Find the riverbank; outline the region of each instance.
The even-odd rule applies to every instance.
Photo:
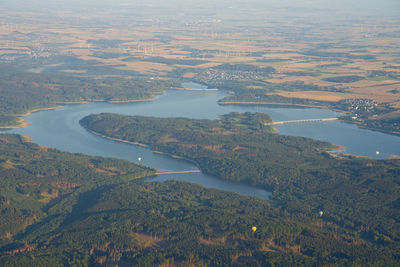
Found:
[[[251,105],[218,105],[217,101],[223,96],[217,92],[210,92],[206,93],[190,91],[167,90],[163,97],[157,97],[155,101],[144,104],[110,104],[98,101],[83,105],[66,105],[60,110],[42,112],[26,118],[32,125],[27,129],[16,129],[14,133],[21,133],[31,135],[34,141],[45,145],[54,146],[54,136],[61,137],[59,149],[70,151],[80,151],[79,145],[74,145],[74,139],[79,140],[83,137],[69,132],[71,121],[77,121],[87,115],[105,112],[159,117],[187,117],[215,119],[224,114],[231,112],[259,112],[271,114],[274,121],[281,121],[312,118],[326,118],[338,116],[326,109],[290,108],[279,108]],[[375,132],[361,130],[353,124],[332,122],[328,123],[321,123],[321,127],[316,123],[272,126],[275,133],[286,135],[309,137],[314,139],[328,141],[332,143],[346,146],[352,154],[366,155],[372,158],[382,159],[391,154],[398,155],[397,140],[389,135],[384,136]],[[46,127],[46,120],[52,127],[44,132],[39,129],[32,129],[37,120],[44,122],[42,128]],[[89,144],[90,140],[80,140],[83,144]],[[379,150],[380,156],[374,153]],[[185,96],[191,101],[185,101]],[[80,126],[75,130],[79,131]],[[133,160],[137,159],[138,155]]]
[[[89,129],[85,127],[84,127],[87,131],[93,134],[110,140],[128,144],[135,145],[148,148],[149,147],[148,145],[136,142],[129,141],[117,138],[110,137],[99,133]],[[158,152],[161,153],[163,152]]]
[[[359,128],[374,131],[379,132],[396,136],[400,136],[400,131],[393,131],[387,130],[380,128],[376,127],[372,127],[369,125],[368,124],[369,120],[360,121],[356,120],[342,120],[343,122],[357,125]]]
[[[103,101],[106,102],[116,104],[130,103],[143,102],[148,102],[153,101],[157,98],[155,96],[147,99],[140,99],[124,100],[119,100]]]
[[[15,125],[4,126],[0,126],[0,130],[15,129],[27,128],[30,126],[29,125],[23,117],[29,116],[33,113],[41,111],[52,110],[60,108],[64,106],[65,105],[71,105],[84,104],[92,102],[105,102],[115,104],[131,103],[142,102],[148,102],[153,101],[157,98],[154,95],[153,97],[145,99],[120,100],[111,101],[99,99],[83,100],[79,101],[63,102],[58,102],[54,103],[57,105],[50,107],[37,108],[29,110],[25,113],[21,114],[14,114],[14,116],[19,117],[17,120],[17,124]]]
[[[211,89],[207,88],[203,89],[191,88],[170,88],[173,90],[191,91],[216,91],[220,90],[216,88],[209,88]]]
[[[29,127],[29,123],[28,123],[24,120],[26,119],[20,118],[17,119],[17,123],[16,125],[4,126],[0,126],[0,130],[14,129],[21,128],[27,128]]]
[[[342,151],[327,151],[328,154],[332,157],[336,159],[355,159],[353,158],[362,159],[371,159],[370,157],[364,156],[355,155],[347,153],[345,153]]]
[[[145,102],[153,101],[157,98],[154,96],[149,98],[143,99],[138,99],[120,100],[114,100],[96,99],[82,100],[78,101],[64,102],[55,102],[58,104],[65,105],[84,104],[94,102],[102,102],[119,104],[122,103],[126,103]]]
[[[267,102],[245,101],[218,101],[218,105],[261,105],[278,107],[309,108],[315,108],[329,110],[343,114],[349,114],[349,112],[344,110],[338,109],[338,108],[315,104],[315,105],[300,104],[284,103]],[[368,124],[368,119],[363,121],[343,119],[344,118],[340,117],[336,119],[348,123],[356,125],[360,128],[379,132],[386,134],[392,134],[390,135],[400,136],[400,131],[394,131],[383,129],[380,127],[374,127]],[[274,123],[277,124],[282,124],[280,123]]]
[[[244,101],[219,101],[218,104],[223,105],[237,104],[240,105],[266,105],[273,106],[292,107],[290,106],[296,107],[311,108],[328,109],[328,108],[324,106],[314,105],[299,104],[285,103],[264,102],[260,102]]]
[[[133,145],[139,146],[147,148],[150,148],[150,146],[142,143],[134,142],[121,139],[117,138],[110,137],[99,133],[89,129],[83,126],[87,131],[93,134],[101,137],[106,139],[114,141],[128,144]],[[154,150],[150,150],[151,152],[156,154],[165,155],[175,159],[183,160],[189,162],[193,164],[198,168],[197,162],[194,161],[190,159],[182,157],[172,154],[164,152]]]
[[[30,110],[23,114],[16,114],[15,116],[19,117],[17,121],[17,125],[4,126],[0,126],[0,129],[13,129],[28,128],[29,126],[29,125],[23,117],[31,115],[33,113],[41,111],[51,110],[56,109],[61,107],[63,106],[56,105],[58,106],[42,108],[37,108]]]

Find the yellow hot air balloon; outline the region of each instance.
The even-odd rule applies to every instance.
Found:
[[[257,227],[255,226],[254,227],[253,225],[252,230],[254,233],[257,229]]]

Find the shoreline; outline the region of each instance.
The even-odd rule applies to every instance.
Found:
[[[24,118],[18,118],[17,121],[17,125],[5,126],[0,126],[0,130],[15,129],[17,129],[28,128],[30,124],[26,122]]]
[[[57,105],[57,106],[51,107],[41,108],[37,108],[30,110],[23,114],[17,114],[14,116],[18,117],[17,123],[19,124],[15,125],[5,126],[0,126],[0,129],[17,129],[28,128],[30,124],[26,122],[25,118],[22,117],[29,116],[35,112],[50,110],[56,109],[61,107],[63,106]]]
[[[33,139],[29,136],[24,134],[21,134],[21,136],[25,142],[32,143],[33,143],[32,140]]]
[[[62,107],[61,105],[55,105],[57,106],[49,107],[41,108],[37,108],[30,110],[23,114],[18,114],[15,116],[22,117],[23,117],[31,115],[32,113],[41,111],[50,110],[56,109]]]
[[[244,101],[226,101],[222,102],[218,102],[218,104],[223,105],[237,104],[240,105],[262,105],[281,106],[293,106],[298,107],[311,108],[328,109],[330,109],[324,106],[312,105],[300,104],[284,103],[266,102],[262,102]]]
[[[271,127],[272,131],[272,133],[277,134],[279,134],[279,130],[277,128]]]
[[[342,122],[356,125],[358,127],[361,129],[364,129],[372,131],[379,132],[384,134],[388,134],[396,136],[400,136],[400,132],[394,132],[381,129],[377,129],[372,127],[368,127],[368,125],[364,125],[363,123],[359,121],[341,120]]]
[[[268,102],[264,102],[244,101],[218,101],[219,106],[220,105],[264,105],[269,106],[267,105],[274,106],[289,107],[310,108],[314,108],[328,110],[335,112],[337,112],[343,114],[348,114],[348,112],[346,111],[331,107],[322,105],[316,105],[298,104],[286,103]]]
[[[330,156],[336,159],[347,159],[354,158],[361,159],[374,160],[378,160],[367,156],[356,155],[348,153],[343,152],[339,150],[328,150],[330,151],[326,151]]]
[[[36,108],[30,110],[22,114],[12,114],[17,117],[18,117],[16,125],[2,126],[0,126],[0,130],[28,128],[31,124],[27,123],[24,117],[29,116],[36,112],[43,111],[52,110],[60,108],[64,106],[65,105],[71,105],[84,104],[94,102],[103,102],[115,104],[131,103],[140,102],[148,102],[153,101],[157,98],[154,95],[153,97],[147,99],[143,99],[121,100],[110,101],[104,100],[98,100],[94,99],[90,100],[75,101],[69,102],[55,102],[55,106],[50,107]]]
[[[345,115],[350,113],[336,108],[331,108],[327,106],[326,106],[299,104],[282,103],[266,102],[241,101],[229,101],[223,102],[218,101],[219,106],[220,105],[253,105],[278,106],[290,108],[292,107],[307,108],[314,108],[333,111],[333,112],[337,112],[341,114],[337,119],[339,121],[343,123],[347,123],[355,125],[359,128],[382,133],[384,134],[388,134],[396,136],[400,136],[400,132],[394,132],[376,128],[370,127],[369,127],[361,122],[341,119],[341,116]],[[275,124],[270,124],[273,125]]]
[[[87,131],[93,134],[109,140],[125,143],[133,145],[135,145],[148,148],[150,147],[148,145],[136,142],[129,141],[117,138],[110,137],[94,131],[89,129],[88,128],[83,126]],[[162,153],[161,151],[160,153]]]
[[[144,165],[151,168],[156,169],[156,173],[147,177],[139,178],[144,180],[161,175],[171,174],[167,172],[171,172],[173,174],[198,173],[206,175],[210,175],[216,179],[230,183],[239,185],[243,185],[251,187],[258,190],[262,190],[269,193],[268,198],[264,200],[270,201],[269,197],[274,193],[268,189],[245,183],[240,183],[233,181],[221,178],[217,176],[203,172],[196,162],[193,160],[172,154],[165,152],[158,151],[154,150],[151,150],[149,145],[144,144],[125,140],[106,136],[102,134],[98,133],[83,126],[84,129],[93,134],[109,140],[125,143],[133,145],[136,145],[148,148],[153,153],[169,156],[176,159],[187,161],[191,163],[196,166],[197,170],[177,171],[168,171],[160,170],[150,166]],[[136,161],[132,163],[137,164]],[[241,194],[233,191],[234,193]],[[157,172],[162,172],[158,174]]]
[[[140,99],[122,100],[114,100],[96,99],[92,99],[76,101],[65,102],[59,101],[61,102],[56,102],[56,104],[65,105],[83,104],[90,103],[98,102],[115,103],[124,103],[143,102],[153,101],[157,98],[155,96],[148,98],[144,99]]]
[[[134,100],[136,99],[128,100],[117,100],[103,101],[106,102],[116,104],[130,103],[141,102],[150,102],[156,100],[156,97],[155,96],[147,99],[138,99]]]
[[[162,155],[166,155],[176,159],[184,160],[189,162],[193,164],[201,171],[196,162],[190,159],[179,156],[165,152],[154,150],[151,149],[149,145],[141,143],[129,141],[117,138],[111,137],[105,135],[94,131],[89,129],[88,128],[83,126],[84,129],[93,134],[97,136],[99,136],[106,139],[118,142],[125,143],[133,145],[135,145],[147,148],[153,153],[159,154]]]
[[[220,89],[214,88],[207,88],[203,89],[189,88],[169,88],[172,90],[191,91],[217,91]]]

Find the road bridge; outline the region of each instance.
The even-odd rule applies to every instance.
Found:
[[[189,170],[187,171],[158,171],[154,174],[159,175],[163,175],[176,174],[180,174],[195,173],[199,173],[202,171],[198,170]]]
[[[308,119],[296,120],[282,121],[267,123],[264,124],[268,126],[275,125],[291,124],[294,123],[301,123],[318,122],[322,122],[335,121],[339,119],[335,117],[336,118],[326,118]]]

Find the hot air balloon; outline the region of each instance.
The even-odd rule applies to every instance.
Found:
[[[252,230],[254,233],[257,229],[257,227],[255,226],[254,227],[253,225]]]

